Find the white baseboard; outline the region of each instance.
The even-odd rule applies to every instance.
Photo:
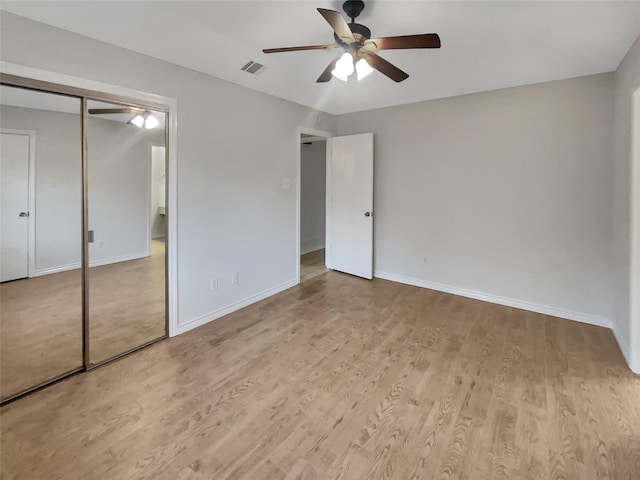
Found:
[[[297,285],[299,285],[295,279],[266,290],[220,309],[206,314],[191,320],[184,324],[178,324],[176,335],[179,335],[234,312],[259,301],[288,289]]]
[[[302,255],[325,248],[325,238],[324,237],[303,241],[301,241],[300,254]]]
[[[90,262],[89,266],[92,267],[102,266],[117,263],[149,257],[146,253],[139,253],[116,257],[98,260]],[[81,263],[79,262],[55,267],[34,270],[30,277],[35,277],[47,275],[81,268]]]
[[[93,261],[90,262],[90,267],[94,267],[107,265],[117,263],[134,260],[145,258],[150,255],[146,252],[138,253],[116,257],[114,257]]]
[[[76,262],[78,263],[69,264],[56,267],[41,269],[37,269],[28,276],[30,277],[37,277],[66,271],[78,269],[81,267],[81,262]]]
[[[595,316],[523,301],[451,286],[450,285],[442,284],[385,272],[375,271],[374,277],[443,292],[497,304],[548,315],[580,322],[612,329],[613,325],[611,320]]]

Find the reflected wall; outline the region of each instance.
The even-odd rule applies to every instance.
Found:
[[[166,334],[164,195],[164,162],[158,166],[158,148],[164,156],[165,133],[163,113],[115,104],[107,104],[90,100],[88,104],[87,131],[87,185],[89,244],[88,316],[90,365],[95,365],[162,337]],[[135,124],[142,118],[142,126]]]

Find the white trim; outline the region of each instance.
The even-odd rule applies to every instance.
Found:
[[[452,294],[529,311],[603,327],[612,329],[613,324],[609,319],[552,307],[499,296],[447,285],[380,271],[374,271],[374,277]]]
[[[168,198],[166,198],[166,205],[168,209],[168,223],[167,228],[169,237],[167,244],[168,259],[167,270],[169,317],[169,336],[175,336],[178,332],[178,289],[177,280],[178,276],[177,249],[178,242],[177,233],[177,160],[177,100],[173,98],[73,76],[12,63],[0,60],[0,71],[5,74],[87,90],[95,91],[117,96],[124,97],[144,103],[151,103],[163,106],[169,110],[169,121],[167,122],[169,129],[168,162],[169,166],[168,191]]]
[[[263,291],[255,295],[246,298],[221,309],[211,312],[196,318],[183,325],[179,325],[176,334],[178,335],[186,332],[206,324],[264,299],[293,287],[299,284],[299,280],[295,279],[277,286]]]
[[[115,257],[108,258],[100,260],[90,261],[89,267],[97,267],[117,263],[134,260],[150,257],[146,252],[137,253],[131,254]]]
[[[29,214],[28,221],[28,231],[27,272],[28,277],[33,276],[36,269],[36,250],[35,246],[36,232],[36,155],[37,150],[36,131],[28,130],[4,128],[0,128],[0,133],[4,134],[25,135],[29,137],[28,181],[28,210]]]
[[[38,277],[72,270],[81,269],[81,262],[76,262],[75,263],[54,267],[35,270],[31,277]]]
[[[152,142],[148,142],[148,149],[147,180],[148,178],[147,187],[147,216],[146,220],[147,242],[146,248],[147,252],[147,255],[151,255],[152,235],[151,227],[152,205],[152,176],[153,146],[154,146]]]
[[[91,261],[89,265],[90,268],[108,265],[128,261],[146,258],[150,255],[143,251],[142,253],[132,254],[108,258],[100,260]],[[36,270],[32,276],[35,277],[77,269],[81,268],[81,262],[73,262],[75,263],[60,266],[40,269]]]
[[[327,173],[329,172],[329,163],[330,141],[332,133],[307,127],[298,126],[296,132],[297,163],[296,164],[296,258],[296,284],[300,284],[300,266],[301,244],[301,222],[300,218],[301,212],[301,188],[302,134],[305,134],[326,139]],[[328,216],[325,223],[326,240],[324,244],[329,245],[328,240]],[[325,184],[327,195],[327,203],[329,200],[328,196],[329,188],[329,176],[327,175]],[[328,257],[325,257],[325,262],[328,266]],[[327,217],[329,212],[327,208]]]
[[[623,352],[631,369],[636,373],[640,373],[640,87],[631,94],[631,156],[630,167],[631,173],[630,198],[631,202],[630,209],[630,290],[629,307],[630,311],[629,320],[629,352]]]
[[[329,138],[326,143],[326,158],[325,156],[326,170],[325,174],[326,180],[326,192],[325,196],[326,198],[325,209],[326,213],[325,224],[325,266],[328,270],[332,268],[331,225],[332,218],[330,217],[332,197],[331,184],[330,184],[332,177],[332,146],[333,142],[332,138]]]

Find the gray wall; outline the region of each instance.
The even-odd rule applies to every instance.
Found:
[[[301,223],[300,228],[301,254],[308,253],[325,247],[326,213],[326,141],[317,141],[309,145],[301,144]]]
[[[339,116],[336,123],[340,135],[368,132],[375,133],[375,273],[379,276],[605,325],[611,322],[610,257],[611,252],[613,87],[613,74],[599,75],[470,95]]]
[[[178,321],[180,327],[187,328],[215,317],[235,305],[295,281],[297,268],[297,203],[296,198],[297,126],[333,131],[335,123],[332,116],[137,53],[7,13],[1,12],[0,55],[4,61],[108,83],[178,99],[177,173],[178,209]],[[218,290],[210,291],[210,280],[215,275],[219,280]],[[282,190],[283,177],[292,178],[292,188]],[[239,283],[231,284],[232,272],[239,272]]]
[[[615,164],[613,226],[614,241],[613,260],[615,275],[612,288],[615,293],[615,329],[618,340],[634,371],[640,372],[640,317],[636,312],[636,318],[631,319],[631,295],[635,294],[637,299],[638,292],[631,292],[630,275],[632,244],[636,251],[636,255],[640,255],[640,238],[632,238],[631,231],[632,223],[632,174],[640,169],[640,165],[636,165],[634,170],[631,150],[632,138],[632,110],[633,94],[640,86],[640,38],[634,44],[621,63],[614,76],[615,96],[615,139],[614,160]],[[640,180],[636,180],[635,191],[640,192]],[[640,207],[636,204],[636,211],[640,211]],[[636,202],[640,199],[636,192]],[[637,217],[635,222],[640,222]],[[639,289],[640,284],[636,284]]]
[[[80,115],[52,112],[14,107],[2,106],[0,110],[0,124],[3,128],[36,131],[36,146],[35,273],[38,274],[78,267],[81,259],[81,208],[82,204],[81,189],[81,161]],[[81,104],[78,99],[77,104],[79,113]]]
[[[90,117],[88,121],[89,180],[89,228],[95,230],[95,242],[90,247],[90,260],[92,265],[111,263],[147,255],[149,234],[148,227],[151,145],[164,145],[164,131],[139,129],[119,122]],[[4,128],[36,131],[35,275],[44,274],[79,267],[81,258],[81,180],[80,115],[8,106],[1,106],[0,125]]]

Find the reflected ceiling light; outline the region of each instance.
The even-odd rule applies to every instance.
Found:
[[[159,124],[159,123],[158,119],[154,116],[150,114],[149,114],[146,119],[145,124],[145,128],[147,129],[151,129],[156,128]]]
[[[354,64],[353,57],[349,52],[345,52],[336,63],[335,68],[331,71],[332,75],[341,80],[347,82],[348,78],[354,71]]]
[[[142,128],[145,122],[145,119],[142,114],[138,114],[133,118],[129,121],[129,123],[134,125],[137,127]]]
[[[127,123],[134,125],[139,128],[143,128],[150,129],[156,128],[159,124],[158,119],[148,111],[143,112],[138,114]]]
[[[358,81],[361,80],[373,72],[374,70],[364,58],[362,58],[356,63],[355,68],[357,73],[357,77]]]

